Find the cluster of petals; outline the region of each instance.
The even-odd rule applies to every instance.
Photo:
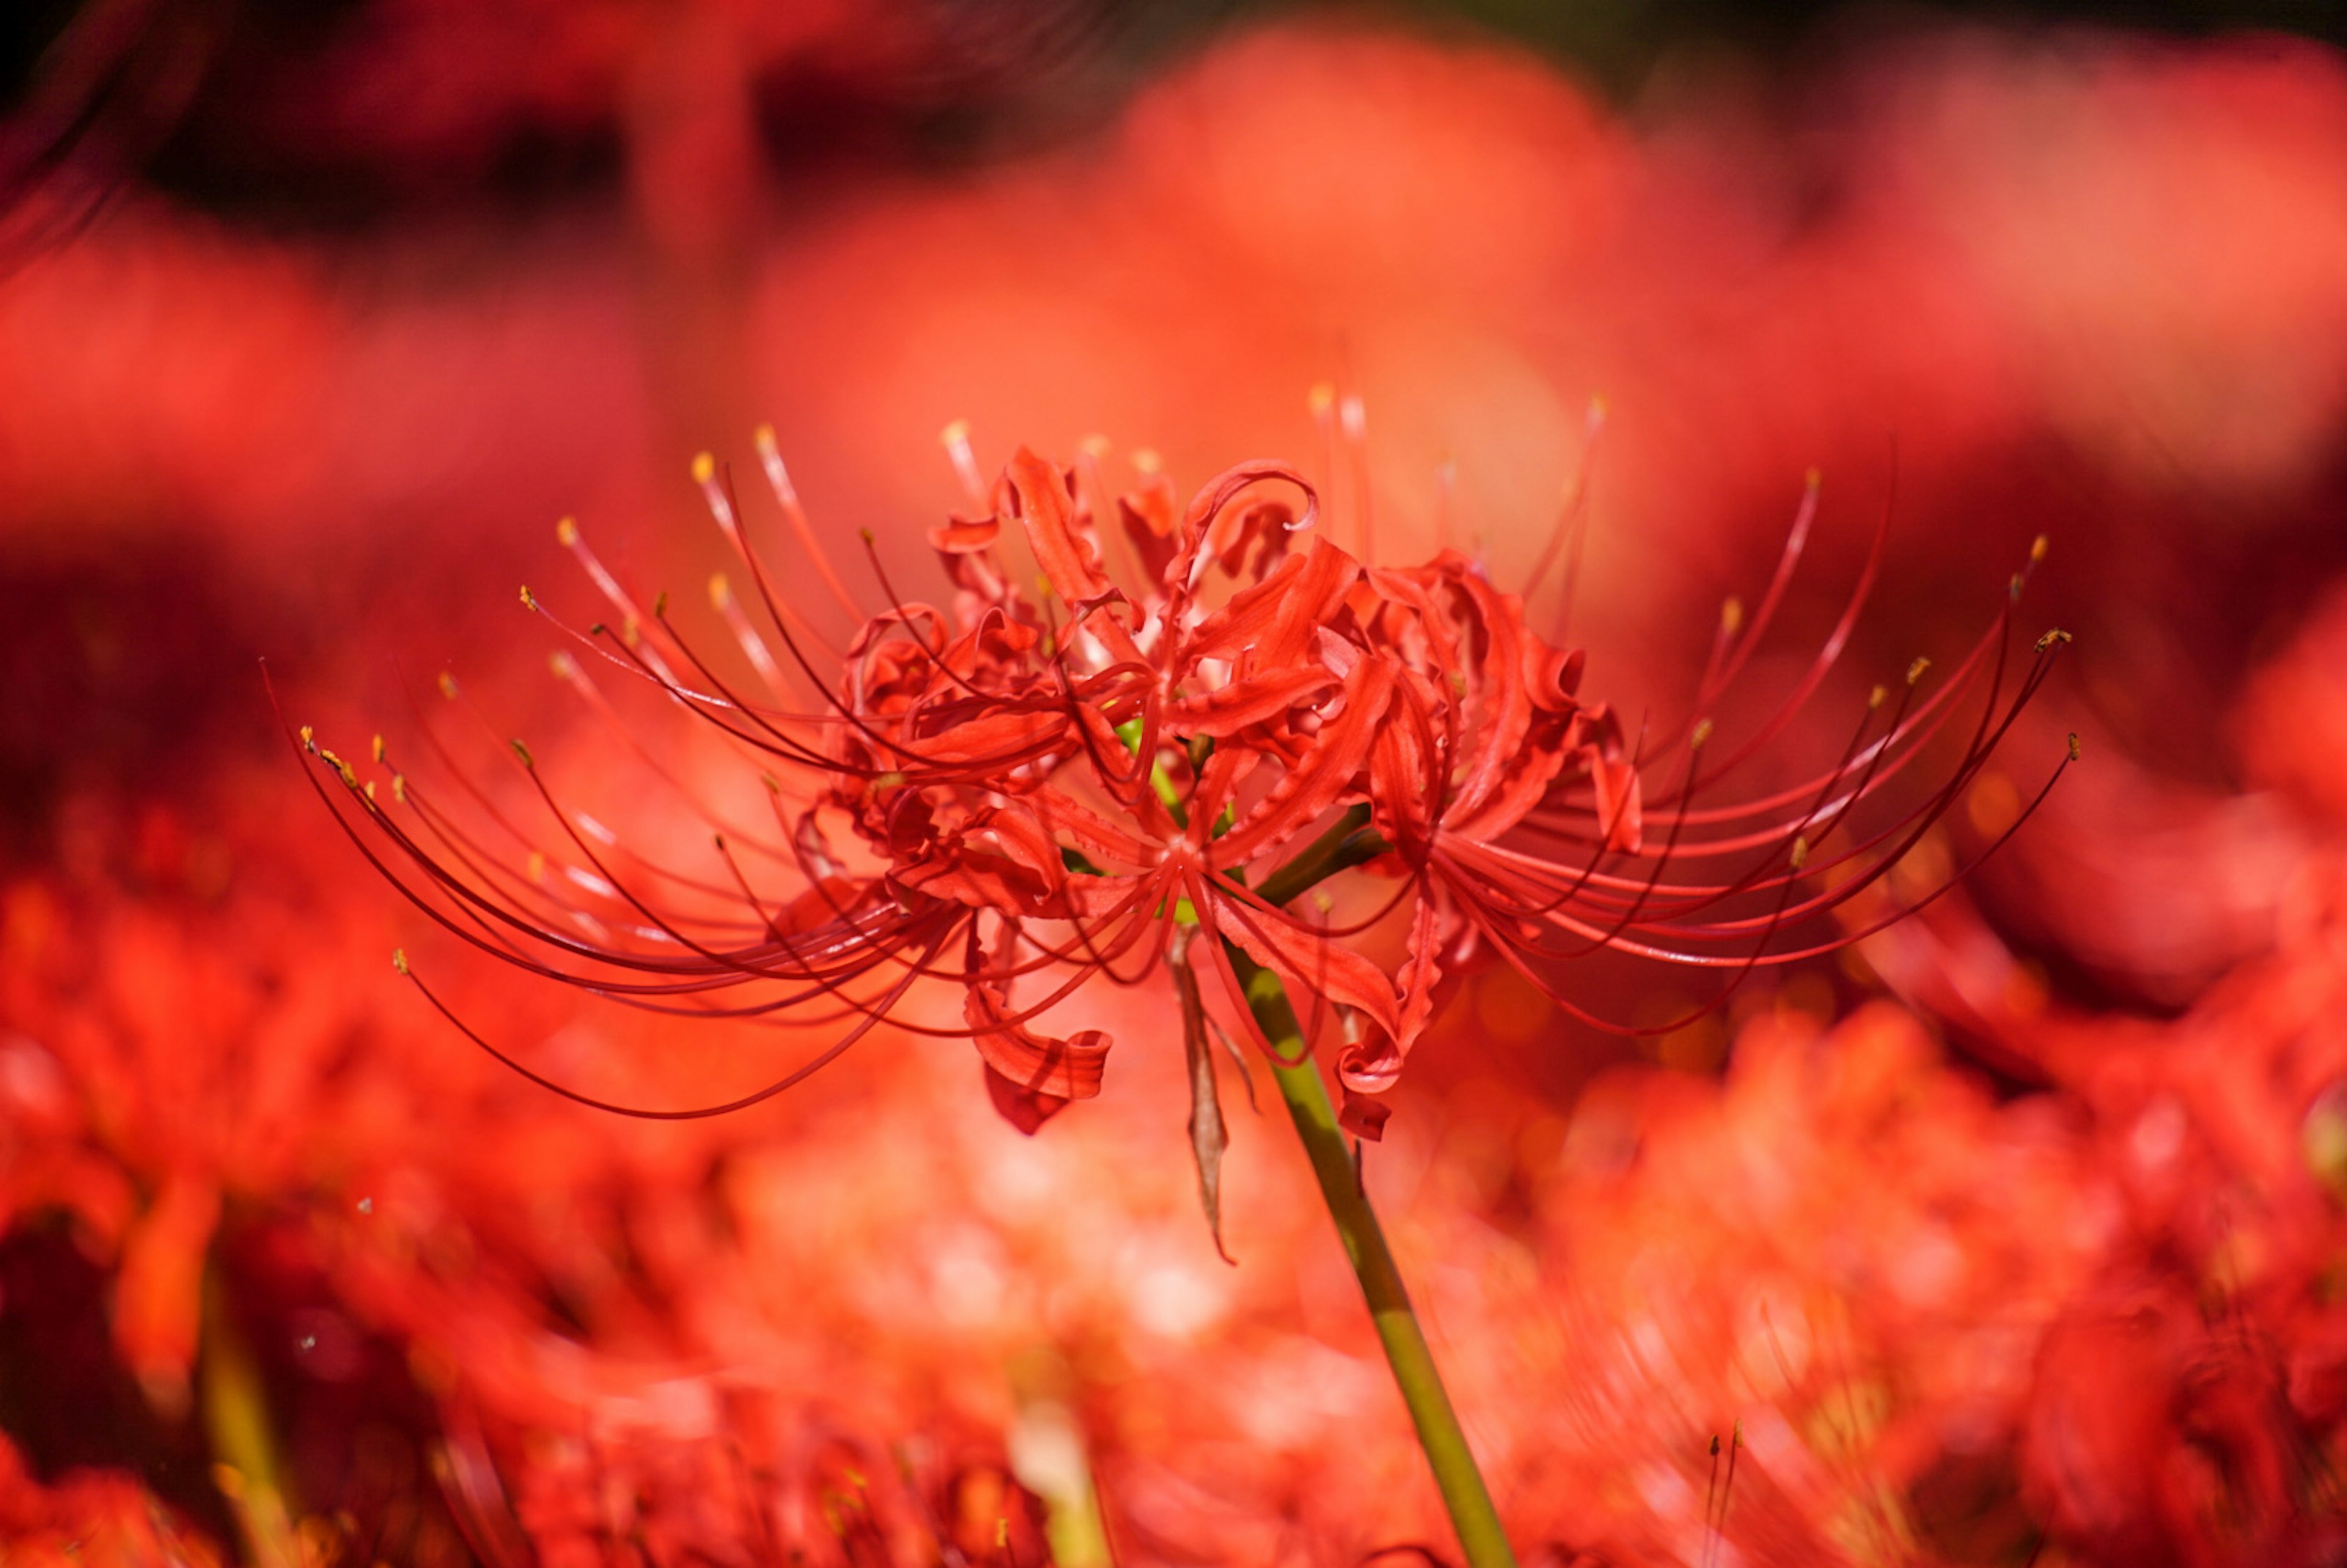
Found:
[[[1880,685],[1834,765],[1748,799],[1715,803],[1720,778],[1758,756],[1819,689],[1850,636],[1875,559],[1795,691],[1719,758],[1708,718],[1634,740],[1614,709],[1579,695],[1584,655],[1552,642],[1470,558],[1449,548],[1409,569],[1366,562],[1332,538],[1306,476],[1273,461],[1233,466],[1181,506],[1162,474],[1111,500],[1093,464],[1068,469],[1021,448],[989,486],[952,432],[974,507],[928,533],[952,591],[947,606],[904,599],[871,551],[885,610],[867,614],[822,554],[769,436],[760,442],[778,501],[855,631],[832,643],[750,542],[732,483],[705,457],[698,471],[710,507],[757,585],[754,602],[712,584],[742,664],[696,648],[657,600],[648,617],[567,521],[560,533],[613,608],[555,668],[609,715],[595,668],[644,682],[718,731],[766,784],[774,825],[748,835],[698,803],[713,850],[698,866],[659,862],[558,799],[527,745],[513,752],[559,830],[543,842],[502,815],[480,829],[395,772],[389,804],[346,761],[303,737],[364,851],[446,926],[474,944],[622,1002],[676,1012],[770,1016],[798,1008],[842,1025],[835,1056],[930,977],[964,988],[960,1026],[907,1025],[975,1040],[998,1109],[1025,1130],[1099,1089],[1111,1039],[1097,1028],[1051,1035],[1035,1021],[1093,979],[1139,985],[1166,963],[1191,965],[1232,1034],[1273,1050],[1248,1002],[1255,972],[1276,976],[1307,1015],[1305,1042],[1336,1032],[1350,1121],[1368,1132],[1433,1011],[1437,984],[1479,953],[1496,953],[1562,1009],[1582,1011],[1552,978],[1556,962],[1607,948],[1727,973],[1809,957],[1853,939],[1829,918],[1894,865],[1983,764],[2044,674],[2057,632],[2009,687],[2004,614],[1928,695],[1918,660],[1893,706]],[[1767,630],[1815,517],[1814,482],[1758,611],[1725,615],[1696,702],[1718,703]],[[1902,816],[1860,829],[1852,812],[1910,766],[1979,688],[1987,697],[1945,781],[1915,792]],[[1342,925],[1297,893],[1353,866],[1394,890]]]

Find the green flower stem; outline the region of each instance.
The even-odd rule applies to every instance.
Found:
[[[203,1290],[203,1313],[197,1369],[204,1423],[214,1456],[213,1480],[245,1536],[248,1561],[261,1568],[293,1568],[304,1558],[292,1518],[265,1390],[258,1367],[231,1318],[219,1274],[208,1270]]]
[[[1365,1191],[1317,1064],[1307,1057],[1292,1068],[1273,1061],[1273,1074],[1317,1177],[1323,1196],[1356,1273],[1397,1384],[1410,1414],[1470,1568],[1514,1568],[1515,1559],[1444,1387],[1394,1257]],[[1297,1019],[1277,979],[1234,948],[1229,955],[1246,989],[1252,1011],[1268,1040],[1284,1054],[1300,1055],[1305,1046]]]

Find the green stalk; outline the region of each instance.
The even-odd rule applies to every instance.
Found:
[[[266,1394],[258,1367],[231,1318],[218,1273],[208,1268],[203,1287],[203,1310],[197,1367],[204,1422],[215,1459],[211,1476],[244,1535],[248,1560],[262,1568],[293,1568],[302,1558],[298,1533],[292,1522]]]
[[[1327,1207],[1356,1273],[1399,1390],[1406,1403],[1470,1568],[1514,1568],[1514,1557],[1447,1392],[1315,1062],[1302,1056],[1306,1045],[1293,1009],[1276,977],[1259,968],[1235,948],[1227,948],[1258,1023],[1279,1053],[1302,1059],[1293,1068],[1272,1062],[1274,1077],[1315,1171]]]

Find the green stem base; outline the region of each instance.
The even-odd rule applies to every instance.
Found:
[[[1375,1327],[1471,1568],[1515,1568],[1515,1559],[1444,1386],[1390,1248],[1359,1180],[1358,1169],[1317,1065],[1307,1058],[1292,1067],[1273,1063],[1274,1078],[1310,1160],[1326,1203],[1360,1285]],[[1286,998],[1271,974],[1248,965],[1241,969],[1254,1009],[1270,1041],[1285,1050],[1301,1048],[1301,1034]]]

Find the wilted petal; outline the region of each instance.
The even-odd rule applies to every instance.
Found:
[[[1185,1054],[1192,1102],[1188,1128],[1199,1179],[1201,1202],[1217,1253],[1227,1262],[1234,1262],[1224,1245],[1220,1228],[1219,1184],[1221,1163],[1230,1140],[1220,1109],[1213,1043],[1208,1038],[1210,1027],[1194,972],[1188,964],[1187,950],[1194,932],[1184,932],[1167,957],[1182,1009]]]

